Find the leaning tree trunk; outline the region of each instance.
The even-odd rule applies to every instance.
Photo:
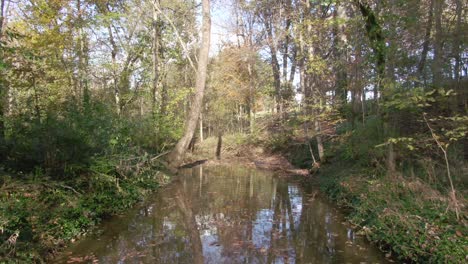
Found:
[[[202,11],[203,15],[202,30],[202,41],[199,55],[198,66],[196,76],[195,96],[194,96],[185,129],[184,136],[180,139],[175,147],[168,156],[168,165],[171,170],[176,170],[180,165],[189,144],[194,134],[199,118],[202,106],[207,75],[207,70],[210,41],[211,28],[210,5],[210,0],[202,0]]]

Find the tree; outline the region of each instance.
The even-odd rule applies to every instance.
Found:
[[[195,94],[193,99],[185,128],[184,136],[180,139],[174,148],[168,156],[169,168],[176,169],[180,165],[184,156],[185,152],[188,147],[193,136],[197,125],[202,107],[207,75],[207,68],[208,64],[211,33],[210,0],[202,0],[202,38],[200,50],[198,58],[198,65],[196,75]]]

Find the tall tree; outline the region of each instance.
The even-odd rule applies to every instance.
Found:
[[[152,105],[151,105],[153,113],[156,111],[157,92],[159,80],[159,56],[160,40],[159,19],[158,13],[160,9],[160,0],[153,0],[153,5],[152,36],[152,60],[153,66],[152,64],[153,69],[152,84]]]
[[[208,64],[211,35],[211,25],[210,4],[210,0],[202,0],[202,38],[200,50],[198,58],[198,62],[196,76],[195,93],[192,102],[185,129],[184,135],[178,142],[174,148],[168,156],[168,164],[171,169],[177,169],[181,162],[193,136],[197,125],[202,107],[207,76],[207,68]]]
[[[439,87],[442,83],[443,73],[443,35],[442,20],[443,14],[444,0],[434,0],[435,29],[434,44],[434,51],[433,49],[434,59],[432,64],[433,84],[435,87]]]

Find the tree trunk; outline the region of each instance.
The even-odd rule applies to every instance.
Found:
[[[88,79],[89,74],[88,71],[88,39],[83,29],[84,25],[84,20],[82,16],[82,1],[80,0],[77,3],[77,9],[78,17],[77,15],[78,35],[77,47],[78,63],[78,80],[79,92],[82,97],[81,99],[85,108],[89,104],[89,100]]]
[[[461,49],[462,37],[464,36],[463,32],[462,21],[462,14],[463,10],[462,1],[460,0],[456,0],[456,12],[457,18],[456,29],[456,33],[454,37],[454,47],[453,49],[455,60],[454,77],[457,84],[457,88],[460,88],[460,82],[461,60]],[[463,90],[459,92],[463,93]]]
[[[285,13],[286,19],[285,23],[286,23],[284,31],[284,35],[285,35],[283,42],[283,63],[282,68],[283,66],[283,72],[282,74],[284,83],[288,83],[288,70],[287,72],[288,66],[289,49],[290,39],[290,35],[291,19],[291,0],[286,0],[284,4]]]
[[[116,106],[116,111],[119,116],[121,113],[121,102],[120,93],[119,82],[116,71],[117,59],[116,60],[117,54],[117,47],[113,34],[111,26],[109,25],[107,29],[108,29],[109,39],[111,46],[112,72],[113,77],[114,97]]]
[[[423,45],[423,49],[421,54],[421,58],[418,65],[417,73],[419,78],[421,78],[425,79],[425,76],[423,75],[424,71],[425,64],[427,57],[427,53],[428,55],[430,41],[433,22],[433,18],[434,0],[431,0],[429,9],[428,14],[428,18]]]
[[[216,156],[219,161],[221,158],[222,142],[222,138],[223,134],[220,130],[218,133],[218,139],[216,151]]]
[[[196,77],[195,93],[185,128],[184,136],[180,139],[175,147],[168,156],[169,168],[174,171],[179,167],[192,137],[193,137],[198,121],[202,106],[206,81],[207,75],[207,69],[210,44],[211,30],[210,4],[210,0],[202,0],[202,11],[203,15],[202,28],[202,41],[199,56]]]
[[[199,132],[200,142],[203,142],[204,141],[203,128],[203,115],[201,111],[199,119]]]
[[[272,17],[271,19],[272,14],[268,14],[267,16],[265,24],[268,37],[269,46],[271,54],[271,64],[273,73],[274,81],[275,94],[276,104],[276,109],[277,113],[281,113],[281,103],[282,105],[281,89],[280,68],[277,56],[277,50],[275,41],[274,41],[272,25]]]
[[[319,111],[316,111],[314,119],[314,125],[316,138],[318,151],[319,155],[320,162],[324,163],[325,159],[324,147],[323,142],[322,133],[320,121],[318,118],[319,113],[317,112],[322,110],[317,110]],[[320,107],[319,109],[323,108],[322,107],[320,101]]]
[[[360,1],[361,0],[356,0],[357,5],[361,12],[362,17],[365,19],[365,26],[368,39],[375,55],[375,59],[377,76],[377,81],[374,86],[374,99],[377,105],[377,113],[379,106],[379,93],[382,92],[382,86],[385,73],[386,55],[386,45],[384,36],[382,28],[375,13],[369,5]]]
[[[159,55],[158,57],[159,49],[159,29],[158,12],[159,8],[160,0],[153,0],[153,15],[152,28],[153,32],[152,47],[152,64],[153,70],[152,68],[153,73],[152,86],[152,106],[151,104],[153,114],[155,114],[156,109],[157,97],[157,91],[159,79]]]
[[[0,146],[2,146],[4,142],[5,136],[5,132],[4,113],[5,97],[7,93],[4,85],[3,78],[1,78],[0,81]],[[1,0],[0,5],[0,42],[3,41],[4,20],[5,4],[5,0]],[[3,61],[3,48],[0,48],[0,61]],[[4,157],[3,150],[0,150],[0,162]]]
[[[434,5],[435,25],[434,51],[434,60],[432,64],[433,84],[435,87],[439,87],[442,83],[443,73],[442,75],[443,59],[443,45],[442,41],[443,36],[442,27],[442,16],[443,6],[444,0],[433,0],[435,1]]]
[[[249,60],[247,67],[248,67],[249,81],[249,115],[250,129],[250,133],[253,133],[255,128],[255,114],[254,110],[255,106],[254,89],[253,78],[252,66]]]
[[[335,101],[345,104],[347,103],[347,89],[348,85],[347,83],[346,62],[347,64],[346,52],[342,50],[345,49],[346,36],[344,30],[340,24],[344,22],[339,22],[347,20],[346,13],[343,7],[338,4],[333,14],[333,17],[335,25],[333,29],[334,40],[333,41],[333,54],[336,61],[334,66],[335,70],[335,76],[336,80],[335,87]]]

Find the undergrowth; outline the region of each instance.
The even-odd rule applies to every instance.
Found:
[[[56,251],[67,244],[84,235],[94,226],[104,219],[125,210],[144,198],[146,194],[156,189],[160,182],[168,181],[166,176],[160,172],[145,173],[137,177],[126,178],[96,173],[67,181],[54,181],[38,178],[33,175],[27,175],[11,177],[6,175],[2,175],[2,185],[0,195],[0,242],[0,262],[24,263],[33,262],[41,262],[48,257],[52,256]],[[8,241],[16,236],[16,242]]]
[[[118,117],[109,109],[98,102],[91,102],[83,108],[67,101],[60,111],[48,111],[40,116],[20,113],[10,118],[7,127],[5,142],[0,142],[0,183],[0,263],[7,262],[18,263],[41,262],[66,244],[86,234],[91,228],[107,217],[125,210],[144,198],[145,194],[156,189],[167,177],[159,171],[164,167],[156,158],[178,135],[178,130],[157,125],[161,123],[160,117],[142,118],[138,121],[126,116]]]
[[[468,246],[468,229],[463,223],[457,221],[455,214],[452,210],[447,210],[448,198],[417,178],[407,178],[399,177],[391,178],[384,176],[376,170],[371,170],[346,162],[334,164],[323,169],[319,175],[320,186],[325,193],[340,205],[350,209],[349,220],[364,235],[371,241],[376,242],[384,250],[394,252],[400,259],[417,263],[465,263]]]

